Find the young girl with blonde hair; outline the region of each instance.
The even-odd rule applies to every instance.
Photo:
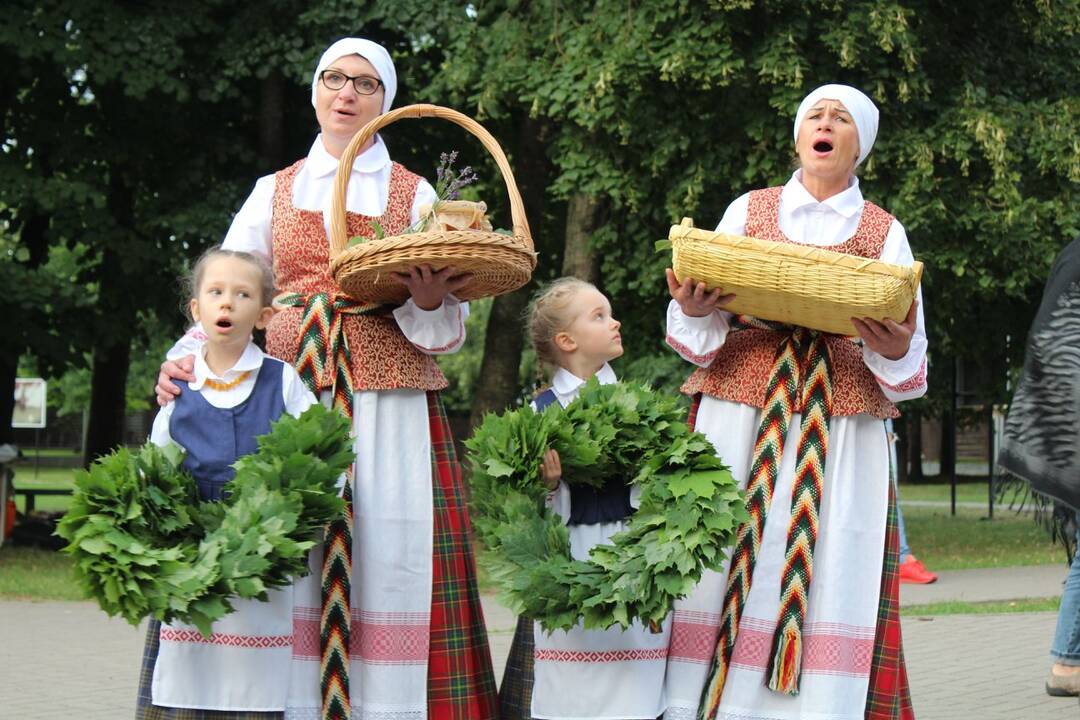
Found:
[[[155,419],[149,439],[160,447],[175,443],[185,450],[183,466],[195,479],[200,499],[214,501],[223,499],[226,485],[235,473],[231,465],[240,457],[257,451],[257,437],[270,431],[270,424],[286,413],[296,417],[317,401],[290,365],[265,355],[252,340],[252,330],[264,328],[271,318],[274,284],[270,266],[256,255],[213,247],[196,262],[188,284],[190,317],[201,324],[206,340],[195,357],[193,377],[176,401],[162,408]],[[136,712],[138,720],[204,720],[222,718],[270,720],[283,717],[293,650],[293,587],[269,589],[267,601],[232,599],[235,611],[214,623],[210,637],[203,637],[194,626],[178,622],[164,624],[152,619],[148,628]]]
[[[667,651],[669,622],[656,634],[636,620],[629,629],[587,630],[580,623],[570,631],[545,632],[537,622],[520,618],[500,693],[502,718],[623,718],[657,718],[665,709],[663,685]],[[539,361],[553,369],[551,387],[538,395],[532,405],[538,412],[557,401],[563,408],[574,400],[589,378],[596,376],[602,385],[618,381],[608,362],[623,355],[619,321],[613,317],[609,300],[591,283],[567,277],[556,280],[536,296],[529,310],[528,332]],[[567,522],[573,558],[587,560],[589,551],[623,529],[636,505],[636,495],[625,482],[616,482],[599,489],[567,483],[562,474],[558,452],[548,449],[540,469],[549,490],[548,505]]]

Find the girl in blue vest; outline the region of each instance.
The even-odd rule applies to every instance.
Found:
[[[668,645],[669,621],[655,634],[636,620],[629,629],[587,630],[580,624],[571,630],[546,633],[537,622],[520,618],[500,693],[502,718],[658,718],[665,710],[663,683]],[[589,378],[596,376],[603,385],[618,381],[608,362],[623,355],[619,323],[613,316],[609,300],[591,284],[575,278],[560,278],[543,290],[532,302],[528,331],[539,361],[553,370],[550,388],[539,394],[532,405],[539,411],[556,402],[564,407],[574,400]],[[637,504],[636,492],[622,481],[598,489],[564,482],[558,453],[550,448],[542,460],[541,473],[550,490],[548,505],[567,522],[573,558],[587,560],[589,550],[623,529]]]
[[[272,316],[273,273],[262,259],[248,253],[213,248],[198,259],[190,279],[190,313],[194,321],[201,322],[206,338],[194,365],[195,382],[183,383],[184,392],[156,415],[150,440],[160,447],[174,442],[185,450],[183,465],[196,481],[201,500],[221,500],[234,473],[231,466],[240,456],[257,451],[256,437],[266,433],[283,412],[297,417],[316,401],[290,365],[267,356],[251,341],[252,330],[265,327]],[[283,717],[292,651],[292,587],[268,591],[269,601],[233,600],[235,611],[214,624],[211,638],[204,638],[192,625],[150,623],[140,680],[137,714],[138,719],[275,718]]]

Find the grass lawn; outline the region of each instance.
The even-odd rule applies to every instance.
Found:
[[[65,600],[81,600],[85,598],[77,586],[72,573],[70,558],[65,554],[34,548],[14,547],[6,543],[0,550],[0,598],[10,599]]]
[[[35,474],[32,464],[20,464],[15,467],[14,485],[18,489],[50,489],[54,488],[69,489],[73,487],[74,479],[74,468],[40,467]],[[51,511],[66,510],[70,501],[70,496],[37,496],[35,500],[35,509]],[[16,503],[19,513],[25,512],[25,505],[26,497],[22,495],[16,495]]]
[[[961,614],[993,614],[1023,612],[1057,612],[1060,607],[1060,597],[1051,597],[1009,601],[981,602],[972,603],[968,602],[947,602],[901,607],[900,612],[901,616],[919,616]]]
[[[909,542],[915,554],[932,570],[1014,566],[1038,564],[1063,564],[1063,549],[1050,543],[1045,532],[1034,523],[1030,514],[1017,515],[1007,511],[997,512],[993,521],[983,520],[985,509],[959,507],[957,517],[950,516],[948,507],[906,506],[904,510]],[[0,551],[0,598],[80,599],[70,576],[70,562],[66,555],[27,548],[14,548],[6,544]],[[38,478],[34,481],[32,468],[19,467],[15,481],[17,487],[71,487],[73,474],[70,469],[39,469]],[[902,486],[901,498],[948,501],[948,484]],[[69,497],[38,497],[36,504],[40,510],[66,509]],[[972,500],[984,498],[985,484],[964,483],[959,488],[971,491]],[[478,570],[480,591],[489,592],[494,589],[481,566]],[[950,609],[936,612],[992,612],[1017,611],[1007,607],[1003,609]],[[947,603],[942,605],[970,608],[970,603]],[[919,611],[923,614],[934,614],[930,611]],[[1034,609],[1055,609],[1040,606]]]
[[[42,448],[36,449],[28,446],[20,448],[25,459],[22,461],[32,465],[34,457],[49,458],[63,458],[78,461],[81,456],[81,451],[76,449],[66,448]]]
[[[995,514],[994,520],[984,520],[985,510],[959,507],[956,516],[951,516],[948,507],[904,507],[903,512],[909,544],[913,552],[931,571],[988,567],[1002,567],[1043,564],[1064,564],[1065,556],[1061,546],[1052,544],[1046,531],[1036,525],[1031,515],[1006,512]]]
[[[928,484],[902,484],[899,488],[899,495],[901,502],[908,501],[930,501],[949,502],[951,489],[948,481],[938,483]],[[987,501],[987,480],[983,478],[973,482],[964,477],[964,481],[957,484],[957,501],[962,502],[977,502],[985,505]],[[998,508],[995,503],[995,514]]]

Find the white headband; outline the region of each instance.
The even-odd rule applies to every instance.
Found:
[[[388,52],[380,45],[369,40],[349,37],[334,42],[322,55],[313,75],[311,101],[314,108],[316,104],[316,96],[320,75],[328,66],[341,57],[354,54],[362,57],[372,64],[384,86],[384,95],[382,113],[386,113],[391,107],[397,88],[397,79],[394,64]]]
[[[805,115],[815,104],[824,99],[838,100],[847,109],[853,120],[857,130],[859,141],[859,155],[855,165],[859,165],[868,155],[874,144],[878,128],[879,114],[877,107],[869,97],[854,87],[838,84],[828,84],[815,89],[802,101],[795,116],[794,131],[794,140],[798,140],[799,129]]]

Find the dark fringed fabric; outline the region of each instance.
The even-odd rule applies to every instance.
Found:
[[[998,461],[1000,474],[997,487],[998,498],[1016,509],[1034,505],[1036,519],[1049,530],[1054,538],[1061,541],[1070,560],[1075,552],[1075,514],[1080,508],[1080,444],[1077,440],[1080,423],[1080,241],[1079,237],[1063,249],[1054,263],[1027,340],[1024,368],[1007,416]]]

